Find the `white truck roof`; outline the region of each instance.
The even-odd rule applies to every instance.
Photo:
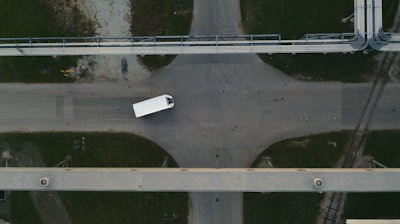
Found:
[[[133,108],[136,118],[137,118],[153,113],[164,110],[169,108],[173,108],[174,104],[174,100],[172,96],[164,94],[164,95],[159,96],[149,99],[133,104]]]

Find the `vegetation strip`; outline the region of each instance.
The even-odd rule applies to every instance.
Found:
[[[262,0],[258,1],[246,0],[241,0],[242,20],[243,28],[246,33],[258,34],[269,33],[277,33],[281,34],[283,39],[300,39],[305,33],[329,33],[354,32],[352,23],[342,24],[342,19],[352,14],[354,10],[354,1],[340,0],[336,1],[324,0],[315,1],[311,0],[298,1],[284,0]],[[353,54],[308,54],[286,55],[281,54],[273,55],[261,54],[259,55],[263,61],[299,79],[310,80],[336,80],[346,82],[359,82],[369,80],[374,73],[374,69],[377,63],[375,59],[376,53],[372,53],[365,55],[361,52]],[[383,1],[384,23],[384,28],[387,29],[393,24],[393,20],[399,0]]]
[[[62,16],[56,14],[51,5],[56,3],[52,1],[30,0],[31,1],[18,0],[4,0],[0,9],[0,19],[2,28],[0,30],[0,37],[50,37],[65,36],[69,37],[80,36],[94,36],[94,26],[77,10],[72,10],[69,15],[65,9]],[[59,70],[67,70],[71,67],[75,66],[79,57],[71,57],[0,57],[0,82],[21,82],[36,83],[47,82],[51,83],[56,82],[71,82],[72,80]]]
[[[186,35],[189,33],[192,20],[193,0],[151,0],[141,1],[131,0],[132,8],[132,31],[135,36],[151,36]],[[152,71],[156,70],[171,63],[175,59],[176,55],[169,55],[165,56],[139,56],[139,61]]]
[[[163,166],[177,167],[176,163],[162,148],[146,139],[132,134],[122,133],[87,133],[69,132],[63,133],[50,132],[46,133],[9,133],[0,135],[1,142],[9,145],[14,158],[10,162],[12,166],[18,159],[19,165],[30,160],[36,165],[41,158],[45,166],[96,167],[159,167]],[[188,207],[188,193],[147,193],[101,192],[58,192],[73,223],[183,223],[187,223]],[[12,192],[10,197],[11,203],[11,219],[13,223],[26,223],[26,218],[23,214],[31,216],[33,219],[38,217],[32,209],[32,201],[28,200],[27,192]],[[42,194],[43,200],[47,200],[47,194]]]
[[[341,156],[350,137],[350,132],[344,131],[308,136],[299,138],[283,140],[270,146],[258,156],[256,160],[253,162],[252,167],[267,167],[272,165],[275,168],[329,168],[334,166]],[[265,192],[261,193],[244,193],[244,224],[279,223],[285,224],[296,223],[302,223],[306,224],[315,223],[320,209],[320,203],[323,198],[323,194],[315,193],[272,193]]]
[[[400,211],[398,208],[398,202],[400,199],[400,193],[396,192],[389,193],[348,193],[343,215],[344,218],[348,218],[357,219],[361,218],[366,219],[383,219],[387,218],[400,219]],[[394,168],[400,167],[400,130],[386,130],[384,131],[374,131],[369,134],[364,151],[364,156],[365,160],[369,160],[373,166],[372,159],[387,167]],[[378,168],[384,168],[377,165],[375,166]],[[375,182],[370,184],[376,184]]]

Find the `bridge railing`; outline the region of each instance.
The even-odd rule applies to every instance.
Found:
[[[13,38],[0,38],[0,48],[20,48],[61,47],[65,48],[70,47],[134,47],[140,46],[142,47],[167,46],[214,46],[229,45],[242,46],[265,45],[273,45],[318,44],[346,44],[352,41],[355,35],[351,33],[340,33],[338,34],[307,34],[305,38],[298,40],[282,40],[281,35],[277,34],[257,35],[218,36],[145,36],[123,37],[57,37]]]

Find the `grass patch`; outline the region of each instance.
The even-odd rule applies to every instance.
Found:
[[[398,203],[400,199],[400,193],[348,193],[343,215],[347,219],[383,219],[391,218],[400,219],[400,211],[398,207]]]
[[[38,148],[46,166],[53,166],[64,159],[68,155],[72,156],[71,167],[160,167],[164,160],[164,156],[169,156],[169,167],[177,167],[176,162],[160,147],[156,144],[136,135],[124,133],[77,133],[73,132],[61,133],[9,133],[0,135],[3,141],[8,143],[15,150],[26,150],[27,142]],[[186,223],[188,212],[188,193],[142,193],[120,192],[59,192],[61,197],[67,209],[73,223],[164,223]],[[85,139],[85,150],[73,150],[73,140],[81,139],[83,135]],[[25,208],[25,204],[18,201],[13,204],[12,210],[32,210],[31,206]]]
[[[398,203],[400,200],[400,193],[392,193],[349,193],[346,202],[343,217],[350,218],[363,218],[367,219],[386,218],[400,218],[400,211],[398,208]],[[400,131],[396,130],[397,131],[374,131],[369,134],[364,151],[364,155],[370,155],[376,160],[389,167],[394,168],[400,167]]]
[[[353,54],[298,54],[294,55],[278,54],[271,56],[267,54],[259,55],[263,61],[284,72],[300,80],[336,81],[349,82],[361,82],[366,81],[373,77],[373,73],[376,62],[372,55],[365,55],[360,52]]]
[[[94,35],[94,29],[90,22],[85,21],[84,17],[79,14],[79,10],[74,10],[73,17],[68,20],[63,16],[56,14],[49,4],[54,4],[45,1],[35,0],[26,1],[24,0],[3,0],[0,9],[0,20],[1,26],[0,33],[0,37],[48,37],[71,36],[79,36],[82,34],[89,36]],[[76,62],[79,57],[62,57],[56,58],[44,57],[0,57],[0,82],[26,82],[30,83],[49,82],[72,82],[69,78],[64,77],[59,70],[68,68],[76,65]]]
[[[399,2],[399,0],[384,0],[382,1],[383,19],[383,30],[385,31],[389,31],[393,26],[395,14],[396,14]]]
[[[166,55],[162,56],[158,55],[149,55],[147,56],[138,56],[138,58],[141,64],[145,65],[150,71],[155,71],[171,63],[176,57],[176,55]]]
[[[0,82],[16,82],[39,83],[68,83],[74,81],[70,78],[66,77],[59,71],[67,69],[76,65],[78,57],[60,57],[56,58],[48,57],[25,57],[0,57]]]
[[[391,130],[385,131],[374,131],[369,134],[365,148],[364,154],[371,155],[378,161],[391,168],[396,168],[400,167],[400,131],[396,130],[397,131]]]
[[[53,166],[63,159],[68,155],[72,156],[72,161],[69,166],[76,167],[160,167],[163,161],[163,156],[168,154],[158,145],[146,139],[132,134],[124,133],[107,133],[97,132],[91,133],[69,132],[45,132],[41,133],[10,133],[0,135],[4,141],[10,144],[13,149],[18,150],[22,149],[25,143],[33,143],[39,150],[44,162],[48,166]],[[85,150],[73,150],[73,140],[78,140],[85,136]],[[171,157],[170,164],[173,167],[178,167]]]
[[[322,134],[308,136],[292,139],[283,140],[270,146],[259,155],[252,165],[254,167],[266,156],[270,157],[275,167],[284,168],[328,168],[333,167],[343,153],[348,140],[350,136],[350,132],[346,131],[341,132],[334,132]],[[327,143],[331,141],[337,142],[335,147]]]
[[[189,33],[192,19],[193,0],[153,0],[139,1],[131,0],[132,10],[132,23],[131,30],[135,36],[149,36],[172,35],[186,35]],[[177,55],[168,55],[166,56],[149,56],[139,57],[140,62],[152,71],[156,70],[171,63]]]
[[[270,157],[274,167],[285,168],[324,168],[333,167],[343,153],[351,133],[347,131],[335,132],[309,136],[281,141],[272,145],[262,152],[253,163],[251,167],[257,167],[266,155]],[[244,224],[271,223],[303,223],[307,224],[311,223],[315,223],[319,210],[319,203],[323,198],[323,194],[315,193],[269,193],[265,194],[259,193],[244,193]],[[336,147],[328,144],[328,141],[336,141]]]
[[[299,224],[307,224],[314,223],[319,210],[319,203],[323,198],[323,194],[315,193],[244,193],[244,224],[271,223],[290,224],[294,223]]]
[[[342,18],[349,16],[354,10],[354,1],[342,0],[333,1],[327,0],[321,0],[317,1],[313,0],[296,1],[286,0],[263,0],[257,1],[245,0],[241,0],[242,20],[245,32],[250,33],[280,33],[284,39],[299,39],[306,33],[331,33],[352,32],[352,25],[341,23]]]
[[[10,202],[10,217],[12,221],[12,223],[19,224],[23,224],[27,223],[34,224],[42,224],[42,223],[41,219],[36,211],[33,203],[29,194],[29,192],[11,192],[10,196],[7,200],[11,201]]]
[[[187,220],[188,200],[187,193],[136,193],[114,192],[96,193],[98,192],[61,192],[61,196],[68,210],[73,223],[102,223],[106,224],[111,223],[135,223],[158,224],[186,224]]]
[[[351,14],[354,10],[354,1],[340,0],[335,1],[325,0],[314,1],[314,0],[297,1],[285,0],[262,0],[258,1],[246,0],[241,0],[242,19],[243,27],[246,33],[258,34],[269,33],[280,33],[284,39],[299,39],[306,33],[330,33],[353,32],[353,24],[342,24],[341,19]],[[354,54],[302,54],[290,55],[278,54],[271,56],[264,54],[259,55],[263,61],[279,69],[288,74],[300,79],[315,80],[336,80],[346,82],[359,82],[368,80],[374,73],[374,69],[376,65],[374,58],[374,54],[365,55],[359,52]],[[393,22],[394,13],[392,7],[397,6],[398,0],[393,1],[384,2],[385,27],[390,26]],[[387,10],[392,13],[386,14]]]

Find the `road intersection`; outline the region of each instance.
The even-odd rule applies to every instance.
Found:
[[[181,55],[170,65],[154,73],[149,79],[134,83],[85,83],[63,84],[0,84],[0,132],[17,131],[121,131],[132,132],[148,138],[159,144],[171,154],[181,167],[248,167],[258,154],[271,144],[282,139],[316,133],[355,128],[365,104],[371,87],[371,83],[355,84],[345,84],[337,82],[304,82],[295,80],[268,65],[261,62],[256,55]],[[239,1],[204,0],[195,2],[194,17],[191,35],[228,35],[240,33],[240,20]],[[190,193],[192,212],[191,223],[200,224],[233,223],[243,223],[242,209],[243,205],[241,193]],[[384,92],[372,119],[371,128],[378,129],[400,128],[400,85],[388,84]],[[139,119],[135,118],[132,109],[132,103],[160,94],[169,94],[175,97],[176,105],[173,109]]]

